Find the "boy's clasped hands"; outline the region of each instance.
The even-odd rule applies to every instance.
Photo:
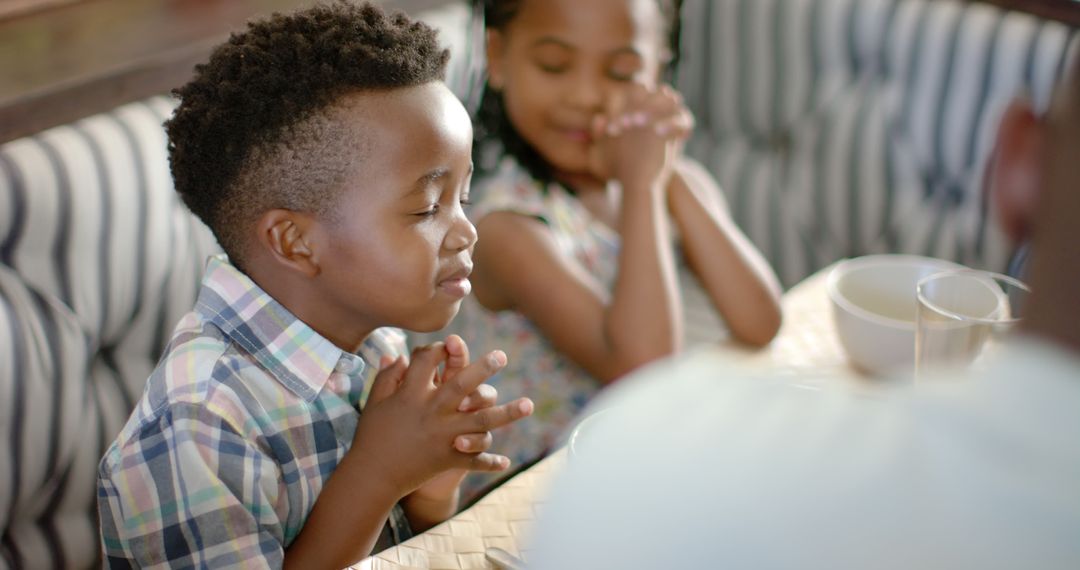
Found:
[[[530,415],[534,409],[531,400],[523,397],[503,405],[496,405],[497,393],[494,387],[483,383],[506,365],[506,355],[501,351],[492,351],[477,361],[470,362],[468,347],[460,337],[451,334],[445,341],[415,348],[410,359],[384,357],[356,429],[350,455],[370,465],[377,465],[382,474],[379,480],[385,481],[396,495],[416,499],[440,500],[456,493],[459,484],[468,471],[501,471],[509,466],[509,458],[486,452],[492,442],[491,431]]]

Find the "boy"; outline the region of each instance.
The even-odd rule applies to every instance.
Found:
[[[210,226],[229,258],[210,259],[195,310],[182,320],[130,420],[102,460],[99,473],[99,500],[105,562],[107,566],[256,566],[341,567],[409,535],[445,519],[456,510],[457,487],[467,470],[494,471],[507,468],[508,459],[485,452],[492,440],[489,431],[532,413],[527,398],[496,407],[494,389],[481,383],[506,363],[499,350],[470,365],[466,345],[457,337],[414,351],[411,364],[397,351],[402,337],[385,325],[432,332],[447,324],[468,292],[475,231],[462,212],[471,177],[471,128],[467,113],[442,82],[449,54],[437,46],[434,30],[399,15],[390,17],[374,6],[341,3],[258,21],[217,49],[189,84],[175,91],[182,102],[166,126],[175,186],[191,210]],[[371,389],[362,413],[357,411],[365,388]]]

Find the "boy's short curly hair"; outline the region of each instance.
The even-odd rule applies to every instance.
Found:
[[[338,190],[355,157],[357,146],[346,144],[358,135],[334,120],[333,108],[346,94],[409,87],[444,79],[449,53],[438,45],[435,30],[402,14],[387,15],[381,8],[368,3],[357,5],[341,1],[284,15],[280,13],[252,23],[213,51],[208,62],[195,67],[195,79],[172,92],[181,102],[165,125],[169,141],[169,158],[175,186],[187,207],[209,226],[233,263],[242,268],[244,257],[244,229],[268,209],[283,208],[325,215],[332,213]]]

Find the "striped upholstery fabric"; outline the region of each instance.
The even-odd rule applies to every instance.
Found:
[[[206,257],[218,249],[208,231],[180,205],[169,176],[162,120],[171,112],[173,102],[161,96],[0,146],[0,355],[0,486],[0,563],[16,567],[84,567],[98,562],[95,478],[97,462],[126,419],[177,320],[191,308]]]
[[[172,188],[163,123],[175,104],[162,95],[0,146],[0,568],[81,568],[100,564],[95,488],[97,462],[126,420],[176,323],[193,305],[207,256],[220,251],[209,231],[185,209]],[[476,96],[480,76],[475,59],[474,23],[466,2],[453,2],[417,16],[441,30],[441,41],[453,51],[447,82],[463,100]]]
[[[1026,91],[1040,109],[1047,104],[1054,82],[1062,72],[1072,34],[1066,26],[982,4],[944,0],[688,0],[685,7],[684,56],[677,81],[700,124],[690,151],[716,174],[727,194],[736,220],[765,254],[788,286],[837,258],[882,252],[905,252],[937,256],[980,267],[1004,270],[1010,251],[987,217],[988,204],[982,191],[984,171],[1001,113],[1014,94]]]

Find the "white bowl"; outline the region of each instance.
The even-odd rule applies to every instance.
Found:
[[[586,454],[591,447],[592,441],[590,435],[603,418],[607,409],[602,408],[594,411],[579,419],[577,424],[570,433],[567,440],[567,445],[570,457],[579,456],[584,452]]]
[[[964,267],[945,260],[912,255],[884,254],[848,259],[837,264],[827,278],[827,292],[832,304],[834,320],[839,339],[853,365],[860,370],[875,375],[883,375],[912,367],[914,363],[914,340],[917,303],[916,287],[919,280],[934,273]]]

